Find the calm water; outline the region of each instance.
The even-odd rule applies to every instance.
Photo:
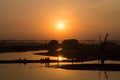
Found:
[[[21,64],[22,65],[16,64],[0,64],[0,80],[106,80],[105,76],[103,70],[102,72],[98,71],[86,70],[67,70],[59,68],[49,67],[45,67],[45,65],[43,64],[37,63],[33,63],[35,64],[29,64],[25,65]],[[34,55],[32,54],[37,52],[35,52],[35,51],[33,52],[22,52],[12,53],[8,53],[0,54],[0,58],[1,60],[4,59],[20,59],[18,58],[25,59],[23,58],[30,59],[40,59],[41,57],[42,56]],[[107,80],[120,80],[120,71],[107,71],[108,76],[109,78]],[[56,63],[54,64],[49,64],[52,65],[57,65]],[[101,74],[100,79],[99,77],[99,73]]]

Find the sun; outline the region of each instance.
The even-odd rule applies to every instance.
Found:
[[[58,27],[57,25],[58,29],[63,29],[64,25],[63,27],[63,23],[58,23]]]

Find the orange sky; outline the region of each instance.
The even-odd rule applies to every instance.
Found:
[[[104,36],[107,31],[110,35],[110,38],[113,39],[118,39],[120,40],[119,36],[120,32],[120,1],[118,0],[98,0],[100,1],[94,0],[0,0],[0,39],[64,39],[68,38],[85,39],[98,39],[98,35],[100,34]],[[58,29],[57,26],[59,23],[60,22],[62,23],[64,28],[61,30]]]

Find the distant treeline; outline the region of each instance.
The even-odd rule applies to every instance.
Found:
[[[45,43],[43,44],[48,43],[53,40],[0,40],[0,45],[3,44],[36,44]],[[84,43],[88,44],[91,43],[89,44],[93,43],[98,44],[99,42],[99,40],[76,40],[80,43]],[[110,40],[110,42],[118,44],[120,44],[120,40]],[[61,43],[62,42],[65,40],[56,40]]]
[[[26,51],[41,50],[48,50],[53,52],[56,51],[57,47],[58,49],[62,44],[74,47],[74,48],[77,47],[79,47],[75,45],[82,44],[98,44],[96,45],[100,44],[100,42],[95,40],[84,40],[86,41],[73,39],[69,39],[67,40],[62,40],[64,41],[58,40],[0,40],[0,52],[19,52]],[[113,44],[115,45],[119,43],[120,43],[120,41],[110,41],[109,44]]]
[[[18,52],[29,51],[40,50],[43,49],[41,50],[46,49],[47,49],[47,43],[50,41],[46,40],[39,40],[41,41],[35,40],[1,40],[0,43],[0,52]]]

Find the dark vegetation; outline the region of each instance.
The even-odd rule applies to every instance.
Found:
[[[25,41],[18,42],[20,41],[0,41],[0,52],[18,52],[27,51],[42,50],[49,50],[49,53],[56,53],[56,51],[58,48],[62,48],[62,52],[66,54],[66,53],[70,55],[74,53],[74,54],[76,57],[75,53],[76,54],[82,53],[80,54],[86,53],[90,55],[94,53],[101,53],[102,47],[102,45],[98,43],[97,44],[93,43],[93,41],[89,44],[90,43],[84,44],[86,43],[82,43],[75,39],[70,39],[66,40],[63,40],[61,44],[60,44],[58,40],[53,40],[46,42],[42,43],[44,42],[27,41],[23,42]],[[108,54],[112,54],[114,50],[114,53],[120,53],[120,45],[115,43],[109,42],[108,42],[105,47],[104,52],[104,53]]]
[[[47,43],[35,42],[27,41],[23,42],[25,41],[18,42],[20,41],[16,42],[18,41],[1,41],[0,44],[0,52],[19,52],[30,51],[41,50],[48,49]]]

